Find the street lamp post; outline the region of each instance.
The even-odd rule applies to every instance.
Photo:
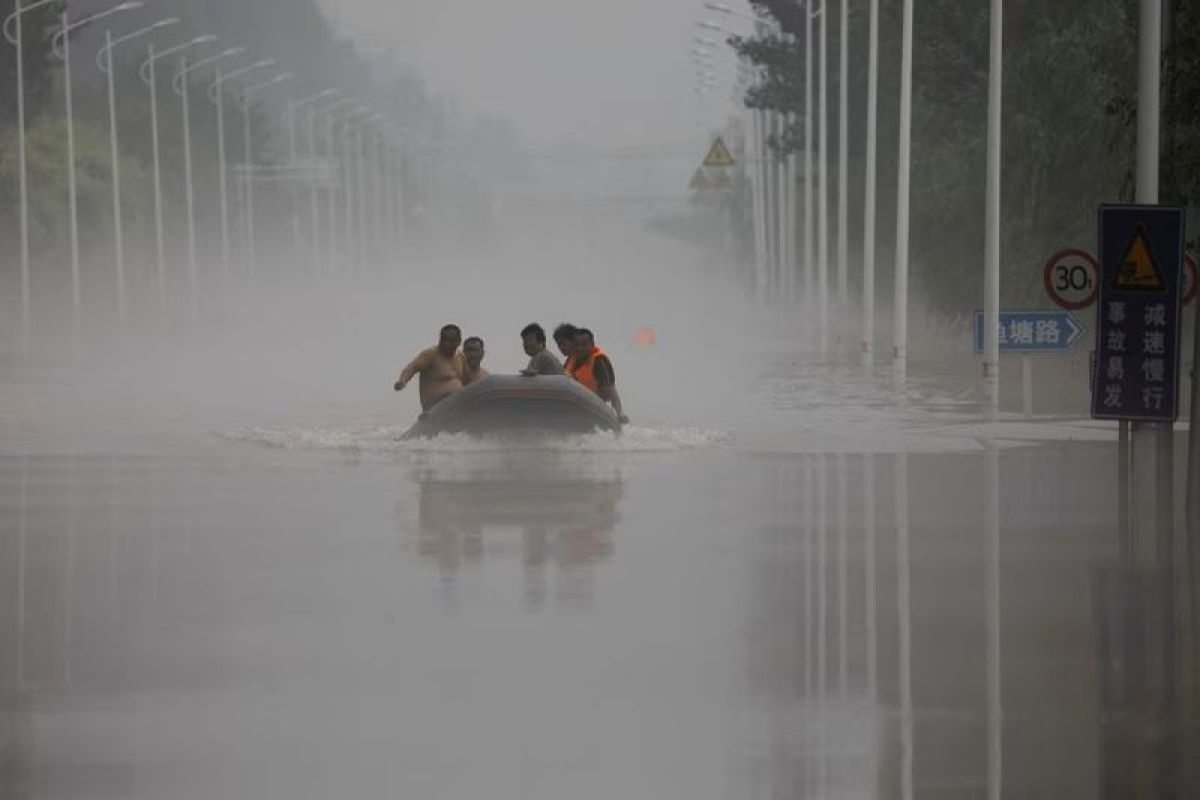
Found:
[[[224,104],[222,87],[225,82],[259,69],[275,65],[274,59],[263,59],[227,73],[222,73],[220,65],[216,66],[214,78],[208,89],[209,98],[215,104],[217,112],[217,135],[219,170],[220,216],[222,266],[226,280],[229,279],[232,259],[229,230],[227,181],[228,167],[225,142]]]
[[[319,107],[315,105],[309,107],[309,150],[311,157],[316,158],[317,153],[316,136],[317,117],[323,116],[326,146],[325,157],[327,161],[332,162],[334,158],[333,136],[334,112],[344,112],[346,106],[356,104],[357,100],[351,97],[341,97],[328,104]],[[326,238],[328,243],[325,250],[327,271],[332,274],[335,255],[336,223],[336,207],[335,188],[331,185],[326,188],[326,201],[328,234]],[[316,186],[314,184],[310,198],[312,221],[315,237],[320,228],[320,203]],[[319,262],[322,254],[314,237],[314,258]]]
[[[898,180],[897,185],[897,219],[895,267],[894,310],[893,377],[897,388],[903,390],[906,380],[907,342],[907,315],[909,266],[911,145],[913,39],[914,0],[903,0],[901,63],[901,90],[899,116]]]
[[[19,201],[21,280],[21,334],[22,350],[27,352],[30,342],[32,318],[31,302],[28,228],[28,181],[26,153],[25,107],[23,81],[24,77],[22,15],[47,4],[53,0],[42,0],[23,6],[20,0],[14,0],[14,11],[2,22],[3,33],[7,41],[15,47],[16,54]]]
[[[140,77],[149,86],[152,138],[153,186],[156,247],[156,266],[160,303],[165,311],[167,300],[166,266],[163,223],[160,147],[157,94],[157,60],[205,43],[215,41],[217,37],[212,35],[204,35],[162,51],[156,51],[153,42],[148,47],[147,58],[139,71]]]
[[[65,115],[67,129],[68,195],[71,250],[72,294],[74,330],[77,337],[81,328],[82,297],[77,198],[76,160],[75,148],[70,36],[71,31],[117,13],[138,8],[144,4],[139,0],[132,0],[75,21],[69,20],[69,10],[63,10],[60,27],[51,40],[52,51],[63,61]]]
[[[255,280],[256,270],[256,248],[253,187],[254,175],[254,160],[251,121],[251,111],[250,102],[253,94],[286,81],[292,77],[292,73],[286,72],[252,85],[243,87],[241,91],[241,109],[243,113],[244,159],[244,205],[246,265],[251,281]]]
[[[307,128],[310,160],[315,159],[315,152],[313,146],[313,108],[323,100],[338,95],[339,89],[331,87],[315,93],[295,102],[289,101],[287,105],[287,116],[289,151],[289,157],[294,168],[298,155],[296,121],[296,112],[302,109],[306,109]],[[312,240],[311,255],[314,275],[318,265],[317,246],[318,235],[317,226],[317,206],[315,181],[310,188],[310,205],[313,227],[310,233]],[[300,259],[300,248],[301,228],[298,206],[294,192],[292,198],[292,229],[294,257],[297,264]]]
[[[198,314],[198,270],[197,266],[192,153],[191,144],[189,74],[218,62],[224,59],[244,52],[245,48],[233,47],[194,63],[189,63],[186,56],[180,58],[179,67],[172,81],[172,88],[181,99],[184,160],[185,174],[185,192],[187,227],[188,275],[189,282],[189,305],[191,317],[195,319]]]
[[[877,105],[878,83],[879,11],[879,0],[870,0],[869,13],[869,35],[867,125],[864,204],[863,285],[863,330],[861,348],[864,368],[873,369],[874,358],[876,213],[877,175]]]
[[[126,319],[125,262],[122,223],[119,150],[115,94],[114,64],[112,55],[114,47],[179,22],[179,18],[169,17],[113,39],[111,28],[105,31],[105,44],[97,54],[97,66],[106,74],[109,111],[114,227],[114,242],[117,285],[118,315],[122,322]]]

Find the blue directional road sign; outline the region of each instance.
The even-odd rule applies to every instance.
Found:
[[[1036,352],[1049,353],[1069,350],[1080,338],[1084,329],[1069,311],[1062,310],[1045,311],[1001,311],[999,322],[999,346],[1002,352]],[[982,354],[984,346],[984,327],[983,312],[977,311],[975,315],[974,338],[975,351]]]
[[[1184,212],[1181,207],[1145,206],[1101,206],[1099,216],[1099,292],[1096,333],[1096,365],[1092,382],[1092,417],[1099,419],[1173,422],[1178,416],[1178,384],[1180,360],[1180,320],[1184,251]]]

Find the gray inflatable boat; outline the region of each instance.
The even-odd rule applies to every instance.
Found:
[[[466,433],[475,435],[506,431],[523,430],[565,433],[584,433],[600,430],[620,430],[620,422],[614,410],[591,391],[566,376],[526,376],[493,375],[452,394],[421,415],[416,422],[401,438],[406,439],[435,436],[440,433]]]

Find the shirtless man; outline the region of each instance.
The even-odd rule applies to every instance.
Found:
[[[449,324],[441,329],[438,344],[422,351],[404,368],[394,386],[395,391],[402,391],[415,375],[420,375],[419,390],[422,409],[427,411],[442,399],[463,387],[463,356],[457,351],[462,340],[461,331],[457,325]]]
[[[480,365],[485,355],[484,342],[479,336],[468,337],[464,342],[462,350],[463,356],[462,382],[464,386],[472,384],[490,376],[490,373]]]

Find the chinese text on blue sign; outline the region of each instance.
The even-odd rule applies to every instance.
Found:
[[[1068,311],[1000,311],[998,336],[1000,350],[1012,352],[1058,352],[1070,349],[1082,334],[1083,328]],[[978,311],[975,315],[974,342],[976,352],[982,353],[984,333],[983,313]]]
[[[1100,208],[1099,233],[1100,283],[1097,316],[1096,364],[1092,389],[1092,417],[1100,419],[1174,421],[1178,413],[1179,338],[1184,236],[1184,214],[1181,208],[1157,206],[1105,206]]]

